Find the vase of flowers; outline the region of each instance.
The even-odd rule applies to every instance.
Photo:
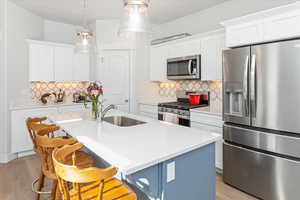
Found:
[[[90,83],[86,90],[86,96],[90,99],[92,104],[91,113],[91,117],[93,120],[97,120],[101,114],[102,113],[100,113],[102,109],[101,110],[102,105],[103,89],[102,84],[99,82],[93,82],[91,83]]]

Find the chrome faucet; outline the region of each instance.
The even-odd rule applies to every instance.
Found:
[[[107,106],[103,111],[102,109],[102,105],[101,108],[101,117],[100,115],[101,122],[103,120],[108,111],[113,109],[117,109],[117,106],[112,104],[112,105]]]

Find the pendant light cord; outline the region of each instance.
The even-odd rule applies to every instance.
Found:
[[[87,28],[87,10],[88,4],[87,0],[83,0],[83,27],[86,28]]]

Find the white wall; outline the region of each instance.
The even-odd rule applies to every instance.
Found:
[[[7,0],[1,0],[0,3],[0,92],[1,96],[0,101],[0,162],[3,162],[5,159],[6,145],[5,145],[7,129],[6,128],[6,110],[6,105],[7,100],[6,89],[6,64],[5,57],[6,59],[5,52],[5,48],[6,43],[5,36],[5,29],[6,24],[5,21],[6,15],[6,11],[5,7],[6,7]]]
[[[76,33],[80,28],[80,26],[70,25],[72,24],[66,24],[48,20],[44,20],[44,39],[47,41],[63,43],[75,44],[76,40]]]
[[[21,91],[29,89],[29,81],[28,76],[29,72],[28,57],[28,45],[25,39],[34,39],[43,40],[43,20],[41,17],[37,16],[26,10],[17,6],[13,2],[8,1],[7,6],[7,26],[6,31],[7,39],[6,37],[7,47],[6,51],[7,65],[7,70],[5,74],[6,78],[6,86],[7,94],[6,99],[9,103],[20,99]],[[5,152],[10,153],[10,134],[8,134],[10,131],[10,117],[11,116],[7,115],[7,123],[6,137],[4,141],[6,145]],[[7,103],[5,106],[6,111],[8,112],[9,106]]]
[[[109,20],[97,20],[96,23],[96,28],[97,36],[96,34],[97,40],[97,44],[100,49],[110,48],[119,49],[128,49],[132,48],[132,42],[128,40],[124,40],[124,39],[119,37],[118,35],[119,21],[118,19],[111,19]]]
[[[220,24],[222,21],[249,14],[259,11],[271,8],[290,3],[296,2],[298,0],[231,0],[218,5],[199,12],[195,13],[155,27],[154,31],[155,31],[153,38],[163,37],[175,34],[187,32],[192,34],[206,32],[222,28]]]
[[[96,22],[97,44],[100,50],[103,49],[115,49],[117,50],[122,49],[126,49],[131,52],[132,56],[131,81],[131,112],[137,112],[137,103],[142,99],[151,99],[158,97],[158,83],[150,83],[149,60],[149,47],[150,43],[147,38],[139,37],[135,42],[127,39],[121,38],[118,35],[119,20],[113,19],[111,20],[97,20]]]

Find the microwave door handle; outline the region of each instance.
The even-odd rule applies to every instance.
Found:
[[[192,75],[192,60],[189,60],[188,68],[189,74],[190,75]]]
[[[256,55],[253,54],[251,60],[251,67],[250,78],[251,82],[250,89],[250,99],[252,111],[251,110],[253,118],[257,117],[256,116]]]

